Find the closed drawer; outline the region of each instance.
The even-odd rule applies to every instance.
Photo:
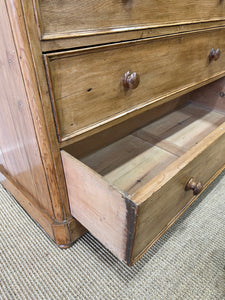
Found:
[[[157,26],[165,26],[177,24],[182,24],[209,21],[214,20],[221,20],[225,18],[225,5],[224,1],[214,0],[207,0],[203,1],[197,0],[186,1],[182,0],[161,1],[155,0],[143,0],[107,1],[103,0],[95,1],[90,0],[78,1],[74,1],[66,0],[62,1],[56,0],[36,0],[36,9],[39,13],[39,20],[42,33],[42,39],[51,39],[65,37],[92,35],[134,30],[145,28],[153,28]]]
[[[224,167],[225,161],[225,121],[224,104],[222,109],[209,109],[193,102],[169,114],[114,143],[91,154],[79,160],[63,150],[61,154],[64,168],[72,215],[120,259],[130,265],[136,262],[143,254],[171,225],[192,202],[196,197]]]
[[[222,76],[224,72],[225,57],[224,53],[225,47],[225,28],[214,30],[169,36],[162,38],[148,39],[136,42],[124,43],[102,47],[96,47],[80,50],[49,54],[45,56],[52,96],[52,99],[60,142],[81,135],[87,135],[110,126],[142,111],[166,101],[206,83]],[[129,85],[129,78],[125,85],[123,80],[124,76],[128,71],[135,73],[139,76],[139,85],[137,80]],[[211,48],[220,49],[220,56],[218,60],[209,59]]]

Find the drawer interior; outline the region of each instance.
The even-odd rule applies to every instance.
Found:
[[[218,171],[224,168],[225,160],[223,155],[225,148],[224,144],[225,128],[225,99],[222,92],[225,86],[225,80],[221,79],[215,84],[211,84],[188,95],[181,105],[155,120],[121,137],[118,131],[119,139],[96,150],[77,155],[76,150],[76,144],[62,151],[62,155],[72,214],[76,218],[119,258],[132,265],[160,236],[188,206],[196,196],[190,191],[185,191],[185,187],[188,181],[192,176],[201,181],[205,188]],[[207,168],[204,167],[207,161]]]
[[[110,145],[107,146],[89,155],[82,158],[81,161],[88,166],[104,177],[105,180],[130,195],[134,194],[140,187],[165,169],[169,164],[188,151],[192,147],[197,144],[205,137],[217,127],[225,121],[225,115],[222,110],[212,109],[195,102],[187,102],[185,106],[162,117],[158,120],[140,129]]]
[[[109,183],[128,194],[133,195],[143,185],[165,169],[170,164],[185,153],[191,148],[198,143],[225,121],[225,104],[221,106],[221,101],[213,104],[206,98],[200,99],[196,99],[190,94],[182,106],[139,129],[134,131],[120,139],[87,155],[79,157],[79,160],[99,174]],[[73,153],[77,146],[69,147],[66,151],[76,157],[76,153]]]

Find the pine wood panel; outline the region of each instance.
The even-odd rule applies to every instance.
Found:
[[[68,141],[69,145],[65,147],[63,144],[60,145],[65,151],[70,153],[75,157],[79,159],[88,155],[94,152],[99,149],[111,144],[116,141],[128,135],[138,129],[154,121],[176,109],[183,106],[186,101],[186,97],[184,96],[170,101],[169,106],[167,102],[163,104],[145,112],[140,115],[136,116],[125,121],[100,132],[78,142],[72,144],[72,141]]]
[[[225,122],[214,131],[199,143],[199,144],[192,148],[171,165],[162,173],[157,176],[150,182],[140,189],[132,199],[139,206],[137,223],[132,256],[133,263],[135,263],[173,223],[195,199],[192,191],[185,191],[185,186],[190,178],[194,177],[196,181],[202,181],[204,189],[211,182],[213,177],[217,176],[225,166],[225,160],[224,156],[225,146]]]
[[[83,36],[82,35],[73,37],[73,33],[71,36],[65,35],[59,36],[55,35],[42,37],[44,38],[41,41],[41,48],[43,52],[47,52],[59,50],[71,49],[79,47],[84,47],[94,45],[108,44],[113,42],[133,40],[158,36],[162,36],[177,33],[199,30],[203,30],[211,28],[220,27],[225,25],[225,20],[220,21],[212,21],[200,23],[194,23],[178,25],[168,26],[140,29],[136,29],[128,31],[115,32],[105,33],[104,34]],[[27,1],[23,0],[21,1]]]
[[[129,194],[136,189],[165,169],[169,164],[178,157],[150,143],[131,135],[130,135],[113,144],[100,150],[95,153],[84,158],[81,161],[103,176],[106,181],[121,190]]]
[[[49,215],[45,209],[42,209],[36,199],[32,197],[33,196],[28,193],[27,193],[25,189],[21,189],[21,187],[19,183],[13,180],[12,176],[7,172],[3,166],[4,165],[0,165],[0,176],[1,182],[5,188],[9,191],[26,211],[31,215],[34,220],[38,220],[39,224],[48,235],[50,237],[55,240],[54,233],[54,232],[52,228],[53,220]]]
[[[19,183],[20,187],[29,193],[34,198],[40,206],[45,209],[50,216],[54,217],[54,215],[42,161],[36,136],[23,79],[12,34],[7,12],[5,2],[1,0],[0,5],[0,27],[1,31],[0,44],[0,68],[1,72],[0,89],[0,99],[1,103],[0,116],[0,133],[1,155],[3,158],[2,163],[4,167],[9,173],[13,179]]]
[[[2,14],[10,18],[13,34],[6,43],[15,43],[15,53],[8,51],[1,56],[0,65],[5,69],[0,73],[8,78],[8,71],[15,73],[11,78],[15,81],[14,87],[8,80],[3,80],[1,90],[8,103],[3,105],[0,126],[7,129],[11,125],[8,136],[4,131],[0,136],[0,178],[23,206],[61,247],[67,247],[84,232],[84,228],[71,217],[59,148],[92,135],[83,148],[96,138],[95,134],[114,125],[119,129],[118,123],[148,109],[222,76],[224,60],[224,29],[205,30],[207,28],[224,24],[224,1],[210,2],[193,1],[185,3],[172,0],[164,4],[166,10],[158,9],[148,1],[93,2],[85,0],[81,3],[77,1],[40,0],[26,1],[11,0],[2,2],[0,9],[6,4],[8,10],[2,9],[0,25],[4,20]],[[130,134],[132,130],[140,126],[143,121],[136,121],[132,126],[128,125],[117,135],[113,130],[106,131],[115,135],[99,143],[84,153],[91,152],[129,133],[130,135],[117,142],[118,148],[111,145],[86,158],[95,170],[99,168],[101,176],[62,150],[64,166],[72,211],[96,236],[120,258],[130,264],[137,260],[143,253],[168,227],[193,200],[192,195],[183,197],[184,177],[188,177],[190,173],[203,178],[203,183],[208,184],[224,166],[223,154],[224,150],[224,113],[201,109],[187,118],[189,111],[183,112],[184,118],[173,123],[165,123],[158,134],[150,128]],[[53,84],[52,103],[54,107],[58,129],[64,123],[56,113],[60,112],[65,120],[67,133],[60,131],[62,144],[58,144],[47,82],[43,62],[42,51],[52,51],[53,48],[58,51],[44,57],[56,66],[48,71],[51,77],[53,72],[57,79]],[[121,95],[121,71],[126,72],[131,67],[141,66],[141,83],[142,91],[137,90]],[[59,49],[102,44],[140,38],[178,32],[184,33],[172,37],[156,38],[68,52],[60,53]],[[208,64],[204,59],[212,47],[221,48],[222,54],[219,61]],[[60,111],[53,100],[68,100],[71,97],[67,113]],[[204,32],[185,34],[186,30],[204,29]],[[11,33],[10,25],[3,25],[5,31]],[[14,139],[17,145],[3,144]],[[203,169],[205,160],[208,162],[208,170]],[[162,6],[161,2],[153,0],[154,5]],[[9,94],[3,93],[6,86],[10,90]],[[59,69],[66,76],[63,82]],[[88,83],[97,83],[93,90]],[[56,91],[62,98],[54,98]],[[93,9],[84,13],[84,7]],[[23,174],[22,168],[31,168]],[[21,81],[23,93],[19,91]],[[3,35],[4,44],[8,37]],[[118,65],[118,69],[113,67],[114,63]],[[213,88],[210,95],[215,96]],[[153,228],[150,235],[148,227]],[[35,2],[37,11],[33,11]],[[224,110],[220,100],[220,109]],[[91,110],[89,116],[86,107]],[[79,17],[83,18],[84,22],[80,22]],[[214,133],[209,133],[218,126]],[[9,59],[5,65],[4,58]],[[180,195],[184,199],[179,202]],[[121,101],[118,106],[116,99]],[[99,3],[101,11],[97,9]],[[160,24],[163,28],[156,28]],[[161,217],[158,222],[159,212]]]
[[[224,52],[225,48],[224,29],[218,29],[199,32],[129,43],[122,43],[117,45],[102,47],[96,47],[84,50],[70,51],[58,54],[50,54],[46,56],[52,90],[53,105],[55,110],[56,121],[60,138],[62,141],[95,129],[100,130],[107,124],[112,126],[112,122],[121,122],[131,114],[139,114],[143,109],[147,109],[174,97],[179,93],[184,93],[207,81],[211,81],[224,74],[223,64],[225,60]],[[123,87],[122,80],[123,74],[129,70],[140,74],[140,84],[135,90],[127,90]],[[209,62],[208,56],[212,47],[221,49],[221,56],[218,60]]]
[[[131,135],[129,135],[106,147],[100,150],[81,159],[82,162],[90,167],[103,176],[109,173],[118,167],[119,167],[139,155],[153,146],[149,143],[135,137]]]
[[[195,102],[215,110],[225,113],[225,77],[224,77],[204,87],[196,90],[192,92],[187,95],[188,99]]]
[[[169,152],[169,145],[173,145],[176,150],[180,149],[182,154],[184,153],[201,140],[225,121],[225,117],[223,113],[215,111],[205,107],[199,106],[193,103],[186,106],[166,116],[139,130],[134,133],[134,135],[147,141],[151,142],[155,139],[158,146],[168,150]]]
[[[225,115],[223,114],[195,104],[191,103],[159,119],[110,145],[107,146],[81,159],[82,162],[103,176],[106,181],[129,194],[133,194],[143,185],[162,171],[173,161],[178,157],[186,153],[192,147],[199,142],[225,121]]]
[[[36,7],[39,17],[39,23],[41,28],[42,38],[49,39],[68,36],[93,35],[113,32],[128,31],[139,29],[190,23],[225,19],[225,12],[224,14],[225,5],[223,1],[212,1],[208,0],[204,1],[196,0],[186,1],[182,0],[178,1],[173,0],[167,1],[149,0],[134,0],[112,1],[106,0],[90,1],[92,0],[79,1],[63,0],[65,1],[53,0],[35,0]]]
[[[20,1],[12,0],[10,2],[6,2],[14,34],[15,44],[16,44],[18,53],[21,58],[20,61],[21,70],[23,74],[26,90],[29,99],[29,103],[33,118],[33,120],[46,174],[49,184],[49,189],[52,197],[52,201],[54,209],[54,214],[58,222],[64,222],[66,218],[71,218],[67,196],[63,171],[62,168],[60,152],[59,151],[54,122],[48,90],[41,49],[37,33],[32,3],[31,1],[24,2],[22,6]]]
[[[126,197],[122,192],[120,192],[106,182],[96,173],[64,151],[61,151],[67,185],[72,215],[78,220],[95,236],[120,259],[128,262],[130,258],[130,250],[132,246],[132,239],[134,232],[134,225],[136,214],[136,206],[130,201]]]
[[[8,145],[7,151],[10,151],[10,155],[16,155],[15,160],[9,169],[4,159],[0,159],[2,164],[1,167],[5,176],[0,178],[4,185],[15,197],[36,222],[38,222],[57,244],[61,247],[67,247],[86,231],[71,215],[68,202],[60,154],[58,146],[47,85],[39,38],[35,39],[36,33],[36,24],[32,13],[26,13],[28,17],[29,21],[26,28],[24,19],[25,13],[21,5],[21,1],[12,0],[10,1],[2,1],[1,5],[8,7],[3,9],[4,18],[9,19],[10,26],[5,24],[1,29],[3,38],[9,43],[15,43],[13,54],[6,51],[9,60],[6,66],[2,65],[1,79],[5,89],[4,91],[7,97],[1,99],[11,112],[9,116],[3,115],[3,122],[8,116],[7,122],[1,124],[1,130],[7,138],[3,143],[4,147],[6,142],[10,141],[13,145]],[[23,170],[22,165],[26,165],[26,158],[29,162],[29,166],[34,174],[25,175],[27,180],[24,180],[22,186],[19,176],[22,177]],[[45,115],[42,95],[40,92],[40,85],[44,90],[45,99],[48,104],[49,110],[45,110]],[[27,191],[32,188],[33,181],[36,186],[36,195]],[[54,157],[58,155],[57,169],[54,164]],[[36,58],[38,61],[38,71],[36,74],[35,64]],[[18,175],[16,178],[11,170],[18,171]],[[28,34],[30,28],[32,39],[28,40]],[[58,171],[61,165],[61,178]],[[8,76],[6,84],[4,76]],[[13,128],[15,129],[15,135],[12,134]],[[5,53],[1,56],[5,59]],[[8,66],[12,74],[8,72]],[[29,1],[27,5],[33,4]],[[46,192],[46,181],[48,184]],[[24,148],[23,141],[26,147]],[[10,121],[12,121],[10,128]]]

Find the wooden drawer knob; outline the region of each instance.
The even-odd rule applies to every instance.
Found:
[[[123,83],[123,86],[126,88],[130,89],[134,89],[138,87],[140,81],[140,77],[139,76],[136,72],[132,73],[129,71],[125,73],[122,79]]]
[[[197,195],[198,194],[202,191],[203,187],[203,184],[200,182],[196,183],[194,180],[194,178],[190,178],[190,179],[186,185],[185,188],[186,191],[191,190],[193,190],[193,195]]]
[[[221,54],[220,49],[214,50],[216,49],[212,48],[209,55],[209,61],[214,60],[215,60],[215,61],[219,59],[220,55]]]

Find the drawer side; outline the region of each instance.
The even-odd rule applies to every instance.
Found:
[[[133,238],[136,224],[137,206],[125,196],[127,195],[120,192],[103,180],[99,175],[66,152],[65,151],[61,151],[70,204],[71,214],[95,236],[99,241],[116,255],[119,259],[124,261],[129,264],[133,243]]]

